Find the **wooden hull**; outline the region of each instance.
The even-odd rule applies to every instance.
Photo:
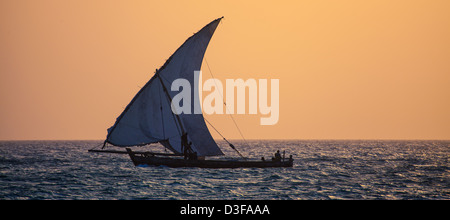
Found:
[[[130,149],[126,149],[129,155],[135,166],[141,165],[158,166],[164,166],[177,168],[178,167],[188,167],[211,168],[258,168],[281,167],[293,167],[293,160],[289,159],[278,161],[237,161],[215,160],[187,160],[180,158],[174,158],[151,156],[147,156],[144,154],[139,154],[132,152]]]

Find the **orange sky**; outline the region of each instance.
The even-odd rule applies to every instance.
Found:
[[[0,0],[0,140],[23,139],[104,139],[108,129],[139,89],[177,48],[190,36],[215,18],[225,16],[213,37],[205,56],[215,77],[222,79],[275,78],[280,80],[280,112],[278,124],[272,126],[260,126],[259,121],[261,115],[234,115],[246,138],[251,139],[450,139],[450,0],[401,1],[397,0],[359,1],[209,1],[137,1],[87,0]],[[229,139],[240,137],[228,115],[212,115],[206,117]],[[211,77],[204,62],[203,81]]]

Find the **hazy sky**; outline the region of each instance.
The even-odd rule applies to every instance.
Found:
[[[215,18],[225,16],[212,39],[205,56],[215,77],[222,79],[280,79],[280,110],[278,124],[271,126],[259,125],[260,115],[233,115],[247,139],[450,139],[450,1],[446,0],[309,1],[210,1],[170,1],[56,0],[0,0],[0,139],[105,139],[106,131],[140,88],[178,47],[189,37]],[[208,119],[229,139],[240,137],[228,115],[209,115]],[[211,77],[204,61],[203,68],[203,81]]]

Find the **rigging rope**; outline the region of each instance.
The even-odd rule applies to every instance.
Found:
[[[225,138],[212,124],[213,123],[209,122],[204,116],[205,121],[225,140],[231,148],[235,150],[238,154],[240,156],[244,159],[246,160],[247,158],[242,155],[236,148],[236,147]],[[249,148],[249,145],[242,132],[238,126],[235,120],[231,114],[229,114],[235,126],[240,134],[240,135],[244,141],[244,142]],[[167,95],[168,95],[165,87],[162,83],[163,83],[163,80],[167,82],[169,81],[160,75],[156,76],[160,79],[161,84]],[[204,58],[207,65],[212,78],[214,78],[214,77],[207,61],[206,58]],[[182,133],[177,123],[176,122],[175,116],[173,113],[172,116],[174,116],[175,123],[177,126],[178,132]],[[225,102],[222,103],[226,106],[226,111],[229,112],[228,107],[227,107]],[[220,96],[221,95],[223,101],[223,97],[221,93],[219,92]],[[171,99],[169,97],[169,99],[171,103]],[[217,83],[216,86],[217,88]]]
[[[244,159],[248,159],[242,155],[235,147],[235,146],[226,139],[212,124],[213,123],[209,122],[204,116],[205,121],[221,136],[229,145],[229,146],[237,152],[239,156],[240,156]]]
[[[238,131],[244,142],[247,146],[248,147],[250,147],[248,143],[234,118],[230,112],[221,92],[219,91],[220,96],[222,97],[223,103],[226,108],[226,113],[229,115]],[[234,146],[233,144],[232,144],[221,135],[220,132],[217,131],[218,130],[214,128],[209,121],[206,121],[210,124],[223,138],[230,146],[232,149],[236,150],[236,151],[240,156],[244,158]],[[207,66],[210,74],[213,79],[215,79],[215,77],[214,77],[208,62],[207,63],[206,56],[204,59]],[[217,89],[218,87],[215,80],[214,81]]]

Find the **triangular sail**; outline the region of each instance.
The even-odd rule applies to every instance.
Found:
[[[179,92],[175,91],[170,91],[171,85],[174,80],[182,78],[188,80],[193,88],[194,82],[194,71],[200,70],[204,54],[211,38],[221,19],[219,18],[210,23],[184,42],[184,43],[165,63],[135,96],[122,113],[117,119],[114,125],[108,129],[107,142],[116,146],[136,146],[159,142],[175,153],[182,154],[181,139],[182,132],[180,126],[182,126],[187,134],[190,142],[192,142],[191,148],[200,156],[207,156],[224,155],[213,139],[206,125],[202,114],[179,114],[179,121],[172,112],[170,102],[167,96],[168,95],[172,98]],[[193,98],[196,94],[191,90],[191,103],[182,103],[191,105],[192,109],[194,105],[200,106],[200,103],[195,103],[194,100],[200,101]],[[163,90],[164,86],[168,89],[167,94]]]

